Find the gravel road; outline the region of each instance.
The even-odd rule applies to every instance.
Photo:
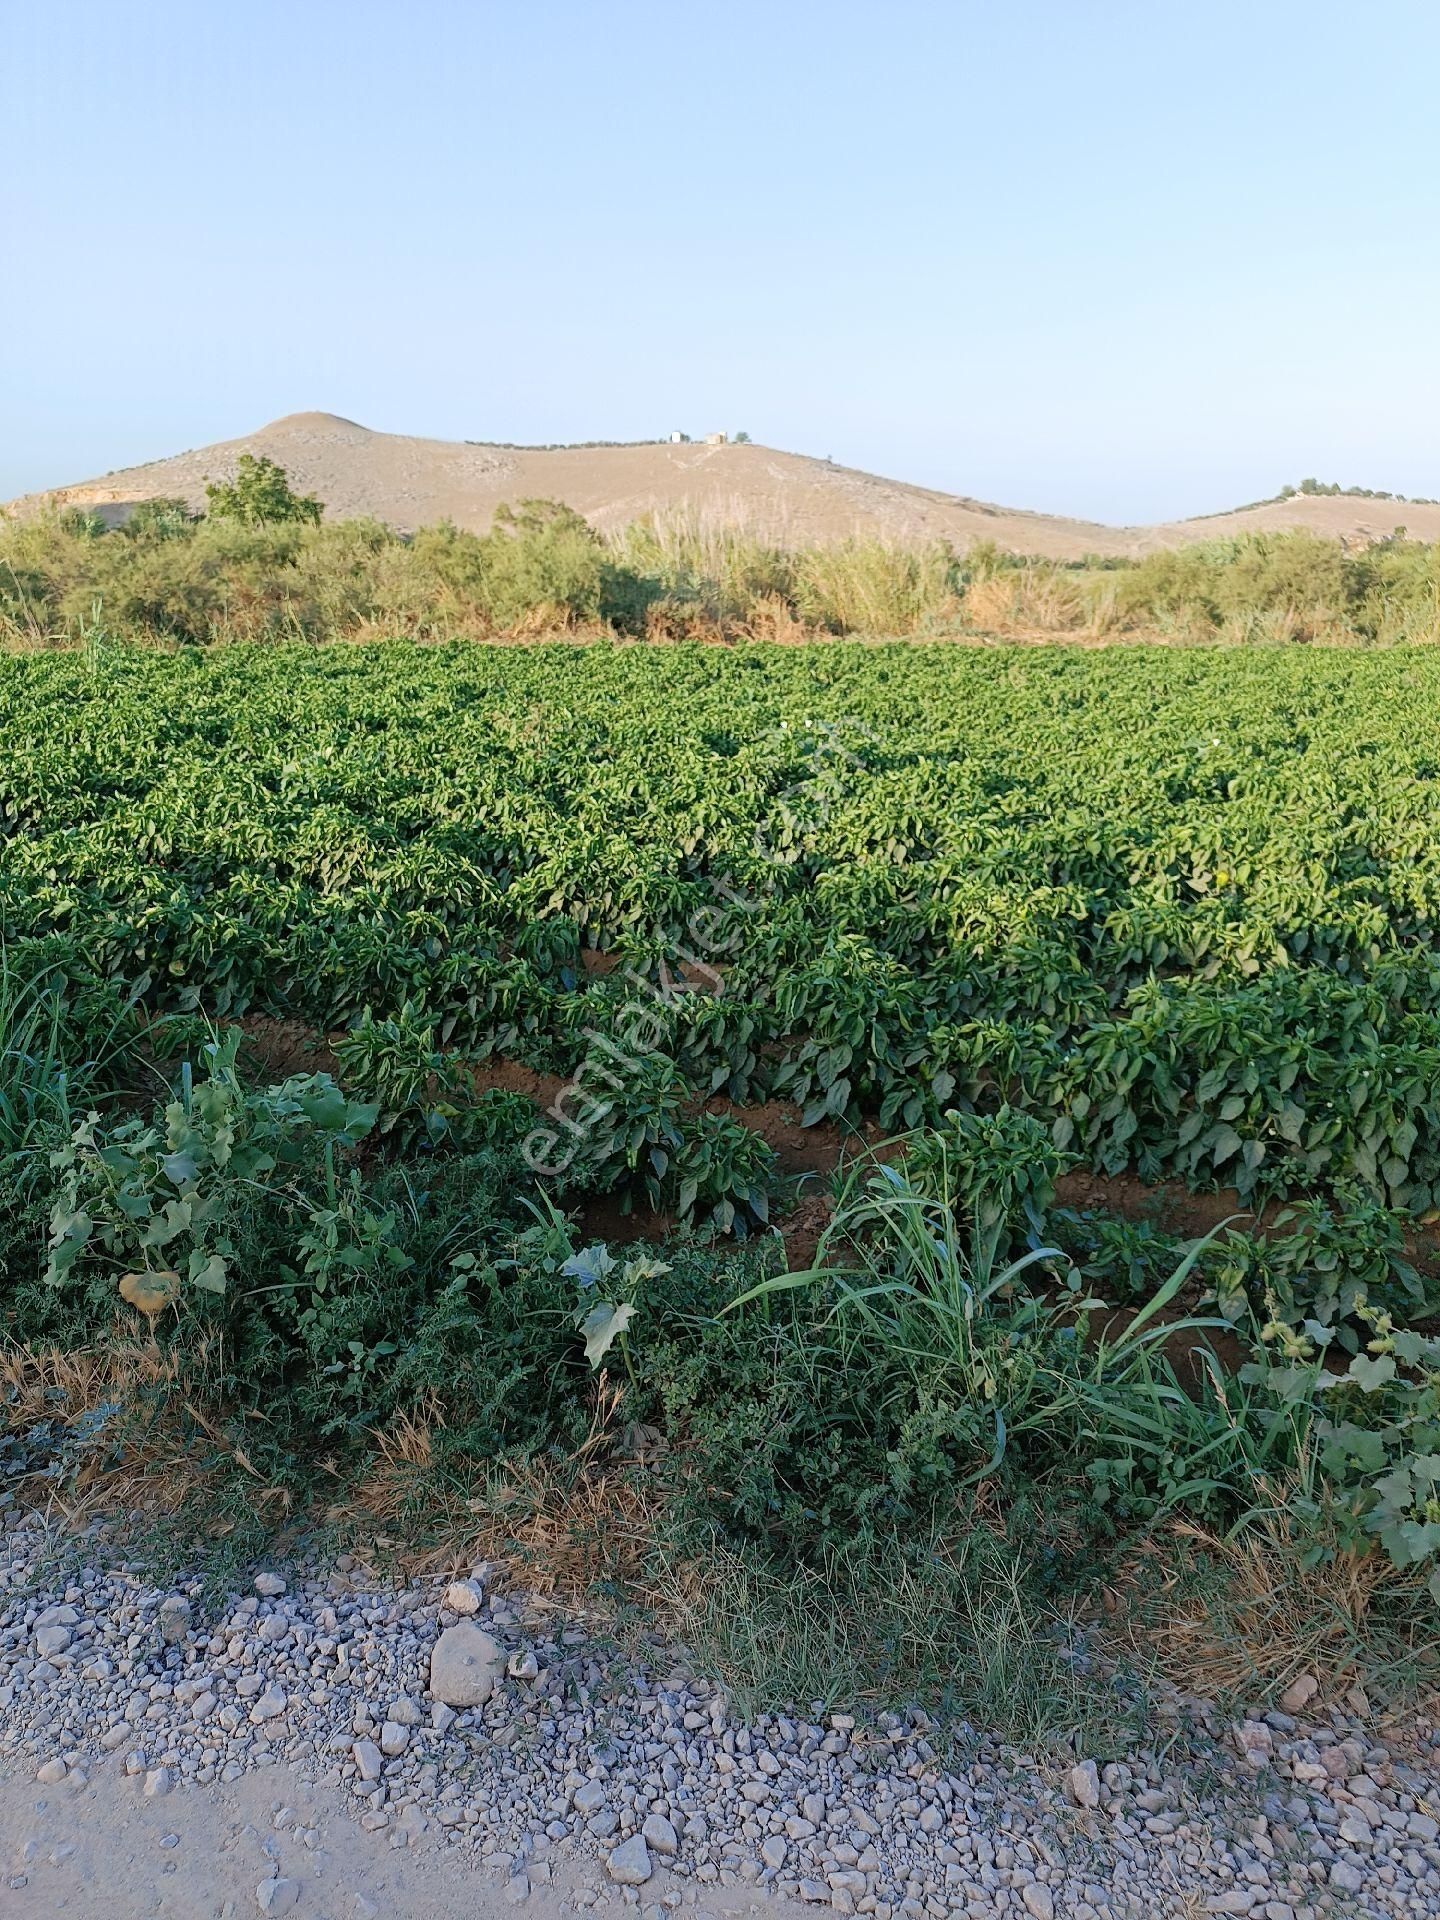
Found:
[[[1227,1723],[1206,1701],[1162,1697],[1151,1746],[1043,1765],[981,1739],[944,1750],[925,1716],[771,1715],[746,1725],[716,1686],[657,1652],[651,1668],[621,1663],[588,1631],[494,1589],[484,1567],[451,1584],[385,1589],[343,1556],[322,1574],[261,1569],[251,1590],[206,1607],[201,1587],[155,1588],[139,1569],[79,1564],[65,1539],[34,1518],[11,1523],[0,1546],[0,1914],[229,1916],[282,1911],[324,1920],[487,1913],[501,1905],[652,1919],[827,1910],[888,1920],[1121,1920],[1215,1913],[1298,1920],[1333,1914],[1440,1915],[1440,1738],[1426,1721],[1379,1736],[1345,1708],[1317,1713],[1303,1680],[1286,1710]]]

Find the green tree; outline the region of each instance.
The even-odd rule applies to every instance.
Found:
[[[233,482],[207,482],[206,493],[210,517],[238,520],[253,526],[300,521],[318,525],[323,511],[322,503],[315,497],[298,495],[292,490],[285,470],[270,458],[246,453],[240,456]]]

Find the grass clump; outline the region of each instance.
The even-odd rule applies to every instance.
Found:
[[[1033,1751],[1073,1742],[1089,1755],[1118,1750],[1142,1718],[1143,1694],[1130,1672],[1101,1681],[1089,1652],[1076,1579],[1068,1592],[1046,1591],[1045,1573],[1019,1536],[1036,1518],[1022,1505],[1003,1527],[993,1515],[930,1537],[869,1543],[857,1553],[828,1548],[811,1564],[786,1564],[747,1549],[719,1548],[699,1558],[680,1558],[660,1592],[699,1664],[723,1676],[742,1711],[751,1717],[781,1702],[801,1703],[811,1711],[923,1701],[948,1735],[1002,1728],[1017,1746]]]

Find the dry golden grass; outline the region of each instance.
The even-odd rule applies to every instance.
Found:
[[[973,581],[966,591],[963,604],[965,617],[974,626],[999,634],[1054,633],[1088,631],[1088,609],[1078,583],[1044,569],[1018,568],[998,571]]]
[[[1289,1515],[1281,1508],[1233,1539],[1219,1536],[1181,1520],[1142,1545],[1121,1588],[1106,1594],[1107,1610],[1124,1617],[1137,1650],[1153,1658],[1167,1678],[1186,1690],[1212,1696],[1262,1689],[1276,1694],[1305,1674],[1315,1674],[1329,1697],[1337,1697],[1362,1680],[1362,1650],[1377,1646],[1376,1617],[1388,1600],[1398,1598],[1404,1577],[1381,1551],[1339,1552],[1308,1566]],[[1147,1590],[1149,1600],[1136,1606],[1126,1588]],[[1208,1578],[1197,1582],[1193,1568],[1200,1559],[1208,1563]]]
[[[747,638],[791,645],[807,643],[816,637],[813,629],[798,617],[789,603],[780,594],[761,596],[752,607],[745,629]]]
[[[367,1531],[378,1549],[396,1556],[410,1577],[459,1572],[482,1560],[512,1570],[533,1594],[574,1602],[602,1587],[634,1593],[642,1589],[662,1510],[661,1494],[631,1458],[616,1458],[614,1421],[620,1395],[603,1386],[587,1441],[569,1456],[485,1465],[473,1480],[463,1481],[436,1465],[444,1410],[436,1398],[372,1431],[375,1450],[363,1479],[325,1517],[346,1532]]]
[[[175,1356],[121,1328],[111,1338],[80,1349],[16,1347],[0,1351],[0,1395],[4,1400],[6,1429],[21,1434],[46,1421],[73,1432],[103,1410],[111,1410],[119,1444],[80,1447],[62,1483],[23,1475],[14,1486],[19,1498],[52,1507],[72,1521],[112,1511],[171,1515],[217,1480],[229,1465],[238,1466],[253,1484],[250,1498],[281,1520],[290,1505],[286,1490],[268,1484],[222,1416],[195,1405]],[[192,1354],[184,1372],[193,1379],[198,1365]]]
[[[494,1464],[465,1482],[436,1463],[444,1410],[435,1398],[372,1431],[374,1448],[363,1478],[323,1513],[313,1513],[345,1533],[414,1576],[460,1571],[483,1559],[516,1572],[531,1593],[576,1603],[599,1587],[638,1593],[657,1530],[662,1500],[633,1458],[616,1459],[614,1421],[619,1394],[605,1387],[586,1443],[566,1458]],[[226,1412],[201,1405],[186,1383],[197,1373],[193,1354],[182,1369],[175,1356],[119,1330],[112,1339],[72,1351],[16,1347],[0,1352],[0,1389],[7,1430],[22,1434],[45,1421],[73,1430],[103,1410],[113,1410],[105,1431],[119,1444],[78,1447],[63,1481],[23,1475],[12,1484],[19,1499],[73,1524],[113,1516],[162,1518],[205,1503],[237,1466],[246,1477],[247,1499],[280,1529],[296,1520],[290,1490],[269,1484],[256,1469]],[[235,1522],[219,1512],[210,1534],[229,1531]],[[339,1475],[337,1463],[321,1461],[321,1469]]]

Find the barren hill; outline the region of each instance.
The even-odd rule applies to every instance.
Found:
[[[319,496],[331,517],[374,516],[406,531],[442,519],[483,531],[500,503],[530,497],[562,499],[604,530],[652,513],[688,513],[791,545],[870,534],[906,544],[941,537],[961,548],[985,538],[1013,551],[1060,558],[1127,554],[1245,531],[1297,527],[1360,542],[1405,526],[1416,537],[1440,539],[1440,507],[1339,496],[1306,496],[1191,521],[1122,528],[997,506],[840,467],[829,461],[748,444],[656,444],[536,449],[435,440],[376,432],[332,414],[308,412],[285,416],[252,434],[14,502],[20,512],[47,501],[99,509],[111,518],[139,500],[166,494],[203,507],[206,479],[229,478],[241,453],[265,454],[285,467],[296,489]]]

